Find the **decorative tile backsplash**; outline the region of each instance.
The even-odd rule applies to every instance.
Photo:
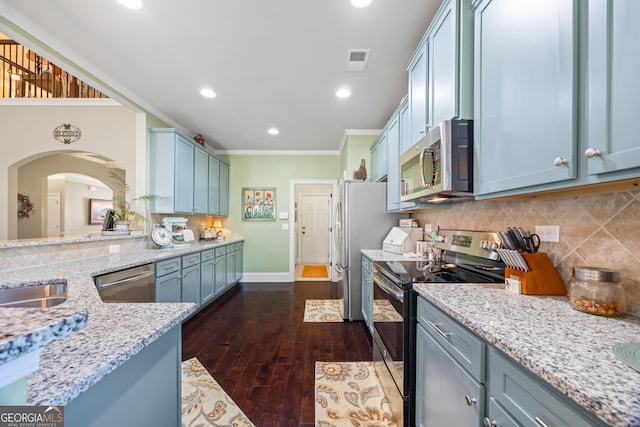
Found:
[[[413,213],[419,225],[430,224],[444,228],[495,231],[505,230],[509,226],[518,226],[533,233],[536,225],[560,225],[560,243],[543,242],[539,250],[548,254],[566,285],[571,277],[573,266],[586,266],[608,268],[620,271],[627,298],[627,312],[640,317],[640,191],[604,193],[561,198],[511,201],[507,200],[485,200],[456,204],[450,209],[430,209]]]

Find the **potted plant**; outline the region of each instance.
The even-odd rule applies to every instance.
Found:
[[[147,218],[142,214],[132,210],[131,205],[126,199],[126,195],[131,189],[123,177],[113,172],[109,173],[114,184],[113,205],[112,209],[107,210],[106,214],[111,213],[114,221],[114,230],[120,232],[128,232],[132,222],[146,222]],[[149,201],[155,199],[157,195],[149,194],[145,194],[132,199],[132,201]]]

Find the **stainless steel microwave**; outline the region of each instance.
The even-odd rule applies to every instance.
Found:
[[[415,200],[426,203],[443,203],[473,200],[473,120],[454,119],[445,121],[435,127],[423,138],[400,156],[401,183],[401,201],[407,201]]]

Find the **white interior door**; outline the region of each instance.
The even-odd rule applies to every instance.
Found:
[[[328,264],[330,259],[330,195],[301,195],[300,226],[301,263],[317,263]]]
[[[59,192],[54,194],[48,194],[47,215],[47,237],[53,237],[60,236],[60,222],[61,218],[60,201],[60,196]]]

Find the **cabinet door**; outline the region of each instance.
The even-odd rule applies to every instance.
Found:
[[[387,140],[388,138],[386,130],[381,136],[378,142],[378,149],[376,150],[377,158],[377,174],[376,181],[382,180],[386,177],[388,173],[387,148]]]
[[[220,163],[218,159],[212,156],[208,156],[208,161],[209,165],[208,172],[209,181],[208,190],[208,207],[207,211],[209,215],[218,215],[220,208],[219,200],[220,198]]]
[[[199,305],[200,299],[200,265],[196,265],[191,267],[185,268],[182,271],[183,276],[182,279],[182,302],[193,302]]]
[[[238,248],[236,248],[235,255],[235,282],[239,281],[242,277],[243,267],[243,253],[242,246],[239,246],[239,250]]]
[[[640,146],[634,124],[640,109],[640,81],[637,76],[640,65],[640,27],[636,24],[640,19],[640,3],[636,0],[594,0],[589,2],[588,13],[588,69],[587,148],[593,149],[587,157],[588,174],[592,175],[640,167]]]
[[[410,120],[409,103],[407,97],[407,101],[401,106],[399,113],[399,127],[400,139],[399,146],[400,144],[399,155],[400,155],[406,151],[411,147],[411,135]]]
[[[371,260],[363,256],[362,259],[362,273],[361,277],[362,291],[361,302],[362,300],[362,311],[363,319],[369,331],[372,333],[373,329],[373,281],[370,276],[371,268]]]
[[[219,167],[219,215],[224,216],[228,216],[229,212],[229,166],[224,163],[220,162]]]
[[[481,426],[484,415],[484,386],[476,381],[449,356],[445,350],[424,330],[422,326],[418,324],[416,336],[416,364],[417,368],[416,385],[416,426],[423,427],[441,426],[472,427]]]
[[[489,397],[488,401],[488,405],[486,417],[484,420],[484,425],[494,427],[521,427],[497,402],[493,397]]]
[[[219,256],[215,258],[215,295],[221,294],[224,290],[226,286],[226,257],[225,255]]]
[[[204,304],[214,297],[215,293],[215,266],[214,259],[202,262],[201,267],[200,304]]]
[[[177,271],[166,275],[155,278],[155,284],[156,302],[181,302],[181,271]]]
[[[370,155],[370,169],[368,179],[373,182],[377,181],[378,173],[378,151],[379,145],[377,141],[370,149],[371,154]]]
[[[410,137],[410,146],[414,144],[425,136],[429,116],[428,105],[428,68],[429,46],[428,40],[424,40],[417,50],[408,68],[409,90]]]
[[[400,162],[399,158],[400,152],[400,133],[399,114],[395,114],[391,119],[387,127],[387,157],[388,161],[387,170],[387,210],[392,211],[400,209]]]
[[[193,208],[193,188],[194,166],[194,156],[195,146],[177,134],[175,146],[175,179],[174,183],[175,187],[174,192],[175,203],[174,210],[176,212],[192,214]]]
[[[208,207],[208,192],[209,180],[208,171],[209,155],[205,151],[195,148],[194,157],[194,172],[193,191],[194,195],[193,206],[193,214],[206,214]]]
[[[457,81],[458,75],[456,71],[457,44],[455,11],[452,7],[458,0],[447,0],[440,9],[436,18],[431,25],[429,38],[431,50],[431,58],[430,62],[431,68],[430,95],[429,100],[431,104],[431,117],[430,123],[434,126],[439,125],[442,121],[454,118],[458,115],[457,94],[458,88]]]
[[[225,287],[229,287],[235,280],[235,252],[233,252],[232,246],[228,246],[228,251],[226,255],[226,282]]]
[[[484,194],[573,179],[577,176],[576,152],[577,146],[577,0],[533,2],[515,2],[511,0],[484,0],[478,5],[474,12],[475,46],[475,89],[474,127],[476,170],[476,193]]]

